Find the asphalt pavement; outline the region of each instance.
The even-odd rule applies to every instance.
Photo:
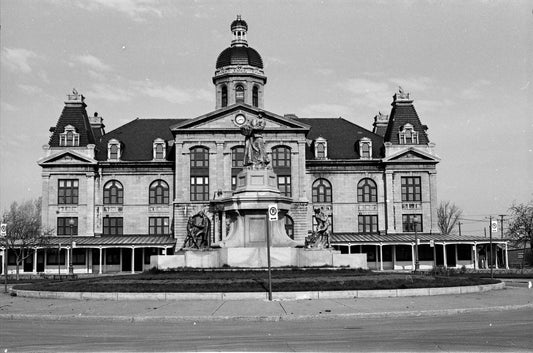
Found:
[[[296,300],[277,300],[275,291],[272,301],[252,299],[238,300],[118,300],[93,300],[29,298],[0,293],[0,319],[63,320],[95,320],[141,322],[157,321],[162,322],[241,320],[256,321],[267,321],[354,318],[368,318],[414,316],[436,316],[485,311],[518,310],[524,308],[533,308],[533,288],[528,288],[528,281],[508,281],[506,288],[476,293],[409,297],[375,298],[314,299]]]

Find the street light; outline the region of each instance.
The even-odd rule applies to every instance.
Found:
[[[70,241],[69,260],[69,274],[73,274],[74,273],[73,264],[73,227],[75,223],[74,217],[69,219],[70,233]]]
[[[415,272],[419,270],[419,262],[418,241],[417,230],[418,216],[414,216],[413,219],[413,223],[415,235]]]

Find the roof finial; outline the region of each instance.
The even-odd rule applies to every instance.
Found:
[[[230,27],[233,34],[233,39],[231,43],[232,46],[247,46],[246,34],[248,29],[248,25],[247,24],[242,18],[240,14],[238,14],[236,18],[232,23]]]

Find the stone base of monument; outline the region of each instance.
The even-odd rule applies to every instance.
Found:
[[[161,270],[180,268],[221,268],[225,267],[240,268],[266,268],[268,264],[266,247],[240,247],[238,248],[225,248],[213,249],[206,251],[188,251],[175,255],[163,255],[151,256],[151,267],[155,267]],[[315,267],[343,267],[367,269],[366,254],[340,254],[340,252],[332,249],[310,249],[287,247],[276,247],[271,249],[270,253],[271,257],[271,267],[300,267],[304,268]]]

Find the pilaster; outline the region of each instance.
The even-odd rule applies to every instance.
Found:
[[[393,175],[393,171],[385,171],[385,201],[386,217],[387,223],[386,225],[387,233],[396,233],[395,227],[394,220],[394,192]]]

